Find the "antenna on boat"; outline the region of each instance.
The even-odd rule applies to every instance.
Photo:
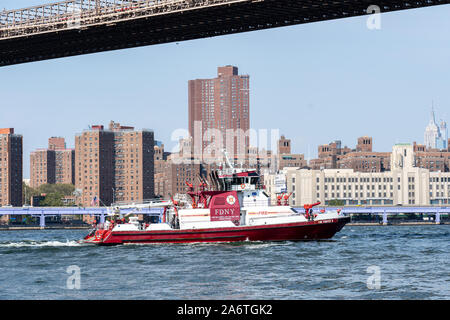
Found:
[[[226,162],[228,166],[232,169],[234,169],[234,167],[230,161],[228,157],[228,153],[227,153],[226,149],[223,149],[222,151],[225,157]]]

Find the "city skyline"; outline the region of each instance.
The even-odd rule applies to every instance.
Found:
[[[367,135],[375,137],[374,150],[380,151],[388,150],[396,142],[423,142],[423,131],[428,122],[431,100],[435,101],[435,110],[447,121],[446,106],[450,105],[450,98],[447,93],[450,47],[443,30],[447,30],[450,24],[446,18],[450,9],[444,6],[382,15],[382,30],[371,31],[366,28],[366,18],[361,17],[199,40],[69,58],[3,68],[0,72],[0,127],[14,127],[16,132],[24,136],[24,179],[29,177],[29,155],[32,150],[45,147],[48,136],[62,136],[66,138],[68,147],[74,147],[74,133],[92,123],[105,123],[113,119],[142,128],[154,129],[156,140],[163,141],[170,152],[177,143],[171,140],[171,133],[178,128],[186,128],[187,108],[187,83],[189,79],[214,77],[217,65],[237,65],[241,72],[252,77],[251,99],[252,103],[251,128],[280,129],[280,133],[292,138],[292,151],[305,154],[306,159],[316,158],[316,146],[339,138],[344,144],[352,144],[356,137]],[[19,1],[5,1],[4,6],[12,8],[21,6]],[[22,1],[23,6],[31,3]]]

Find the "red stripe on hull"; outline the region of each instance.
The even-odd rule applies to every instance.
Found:
[[[148,231],[129,231],[113,232],[105,237],[102,242],[88,241],[89,242],[104,245],[109,245],[129,243],[178,243],[201,242],[224,242],[247,241],[271,241],[300,240],[313,240],[328,239],[341,230],[344,225],[350,221],[349,217],[326,220],[328,222],[318,221],[274,225],[254,226],[247,226],[227,228],[188,230]]]

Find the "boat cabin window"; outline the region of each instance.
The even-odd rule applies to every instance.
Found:
[[[215,197],[214,200],[214,205],[225,205],[225,197]]]

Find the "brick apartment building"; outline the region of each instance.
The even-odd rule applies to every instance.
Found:
[[[292,192],[292,196],[289,200],[291,205],[298,206],[319,201],[327,206],[332,200],[338,200],[347,205],[400,205],[404,206],[413,205],[417,206],[440,205],[448,205],[450,201],[450,172],[433,172],[425,168],[418,167],[416,163],[417,157],[412,144],[397,144],[392,147],[390,171],[380,172],[363,172],[350,169],[323,169],[317,170],[313,169],[287,168],[283,169],[280,174],[267,176],[265,180],[268,194],[275,200],[278,191],[277,176],[284,176],[286,192]]]
[[[351,149],[347,147],[342,147],[340,141],[335,141],[327,145],[322,145],[318,147],[318,158],[310,161],[309,165],[313,170],[328,169],[352,169],[356,172],[383,172],[391,170],[391,152],[373,152],[372,145],[372,137],[360,137],[355,149]],[[450,172],[450,149],[448,148],[443,150],[427,148],[425,145],[420,145],[414,142],[413,147],[415,155],[414,162],[416,167],[427,169],[431,172]]]
[[[122,126],[112,121],[106,130],[103,125],[95,125],[75,137],[75,187],[82,191],[80,202],[83,206],[93,206],[110,205],[117,202],[135,202],[154,197],[154,133],[150,130],[135,131],[133,127]]]
[[[193,149],[196,156],[202,155],[205,153],[214,157],[223,155],[215,155],[216,152],[208,147],[212,142],[214,138],[217,143],[219,138],[207,134],[213,130],[220,132],[223,146],[216,149],[226,148],[231,158],[245,158],[249,145],[249,137],[247,133],[250,128],[249,101],[249,75],[238,75],[238,68],[234,66],[225,66],[223,67],[218,67],[218,77],[211,79],[202,79],[190,80],[188,83],[188,123],[190,135],[193,139],[194,144]],[[233,136],[226,136],[231,132]]]
[[[207,171],[208,165],[197,163],[193,161],[182,162],[174,161],[173,156],[164,151],[164,145],[155,146],[155,195],[167,199],[171,196],[174,196],[178,194],[184,194],[188,189],[186,182],[192,183],[194,185],[199,185],[199,176],[201,176],[205,179],[207,179]]]
[[[419,145],[414,142],[413,146],[416,157],[415,159],[417,167],[425,168],[432,172],[438,172],[436,171],[445,172],[450,172],[450,149],[448,146],[446,150],[431,149],[427,149],[425,145]]]
[[[39,149],[30,153],[30,186],[33,188],[37,188],[43,184],[74,184],[75,162],[75,150],[66,148],[65,138],[60,137],[51,137],[48,141],[48,149]]]
[[[358,138],[358,142],[355,149],[352,149],[346,146],[342,147],[341,141],[335,141],[325,145],[318,146],[318,158],[310,160],[309,166],[314,170],[327,169],[352,169],[358,172],[382,172],[390,170],[390,152],[373,152],[373,138],[365,136]]]
[[[40,150],[36,150],[30,153],[30,186],[33,188],[37,188],[41,185],[46,184],[56,184],[56,177],[55,170],[56,172],[55,155],[55,150],[41,149]]]
[[[307,162],[305,159],[303,154],[291,154],[291,139],[286,139],[283,134],[278,141],[278,164],[277,169],[280,170],[286,167],[307,167]]]
[[[0,205],[3,206],[9,205],[16,206],[22,206],[23,201],[22,197],[23,165],[23,138],[21,135],[15,134],[13,128],[7,128],[3,129],[0,129]]]

